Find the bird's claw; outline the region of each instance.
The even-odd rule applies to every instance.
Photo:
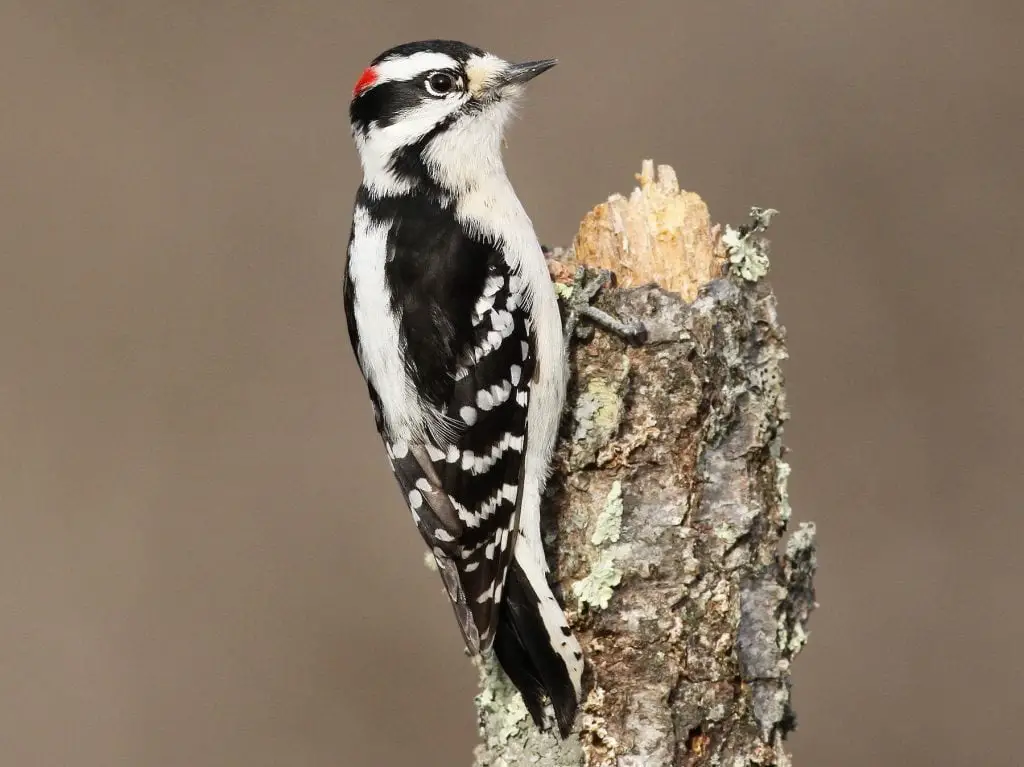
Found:
[[[598,269],[595,277],[587,281],[587,269],[581,266],[575,270],[572,290],[567,302],[568,311],[564,329],[567,344],[575,337],[587,338],[593,333],[592,329],[584,337],[583,328],[579,328],[579,320],[584,319],[608,332],[618,336],[628,343],[641,346],[647,339],[647,330],[641,321],[623,321],[590,304],[600,291],[609,285],[612,279],[612,273],[606,269]]]

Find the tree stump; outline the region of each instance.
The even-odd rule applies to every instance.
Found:
[[[790,701],[790,663],[806,642],[806,622],[814,606],[814,525],[803,525],[784,542],[789,516],[783,425],[788,416],[781,365],[787,354],[773,294],[763,278],[768,268],[768,243],[760,236],[775,211],[752,209],[752,222],[740,228],[712,226],[706,205],[696,194],[680,191],[672,169],[646,161],[630,198],[615,195],[586,215],[571,249],[552,251],[551,269],[560,293],[567,293],[576,266],[611,269],[619,283],[598,295],[596,306],[616,316],[645,322],[649,340],[639,348],[584,324],[570,354],[572,380],[545,511],[546,543],[553,575],[587,659],[584,700],[575,733],[565,741],[535,728],[516,692],[492,661],[480,661],[482,688],[477,701],[482,742],[475,752],[478,767],[601,767],[791,765],[783,740],[796,724]]]

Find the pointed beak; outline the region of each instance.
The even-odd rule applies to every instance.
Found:
[[[556,58],[508,65],[495,79],[494,85],[500,88],[513,85],[522,85],[555,66],[558,62]]]

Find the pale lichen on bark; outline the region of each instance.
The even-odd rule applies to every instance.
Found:
[[[566,741],[536,730],[512,687],[491,663],[482,664],[482,691],[477,700],[483,742],[476,750],[477,766],[536,766],[789,765],[782,741],[795,725],[790,698],[790,664],[807,639],[806,621],[814,605],[814,527],[804,524],[783,544],[790,513],[782,436],[787,414],[781,364],[786,357],[784,330],[777,319],[774,295],[762,278],[767,268],[767,244],[760,236],[773,213],[752,208],[752,223],[737,229],[712,226],[705,204],[694,194],[680,191],[671,170],[645,162],[638,188],[629,199],[615,196],[587,216],[572,250],[554,254],[568,269],[553,263],[553,274],[569,274],[577,264],[615,269],[616,251],[629,259],[628,284],[599,294],[598,306],[615,315],[643,320],[649,341],[636,348],[600,331],[571,349],[573,379],[546,510],[546,536],[554,576],[588,661],[586,696],[575,734]]]

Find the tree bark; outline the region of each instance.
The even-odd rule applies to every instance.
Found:
[[[814,527],[804,524],[783,544],[790,513],[782,436],[787,413],[780,364],[787,354],[773,294],[762,277],[767,269],[767,243],[760,236],[774,211],[752,209],[753,223],[737,229],[712,226],[705,205],[695,194],[679,191],[671,168],[646,163],[631,198],[614,196],[587,215],[571,250],[554,252],[551,267],[560,293],[568,294],[567,277],[578,265],[607,267],[618,274],[619,286],[601,291],[595,305],[615,316],[645,322],[649,340],[639,347],[583,324],[591,339],[574,341],[570,355],[573,377],[545,513],[552,571],[588,661],[583,704],[574,734],[567,741],[536,730],[515,690],[491,661],[481,661],[481,691],[477,698],[482,743],[475,752],[478,767],[529,765],[533,767],[705,765],[790,765],[783,741],[796,723],[790,703],[790,663],[806,642],[805,624],[814,605]]]

